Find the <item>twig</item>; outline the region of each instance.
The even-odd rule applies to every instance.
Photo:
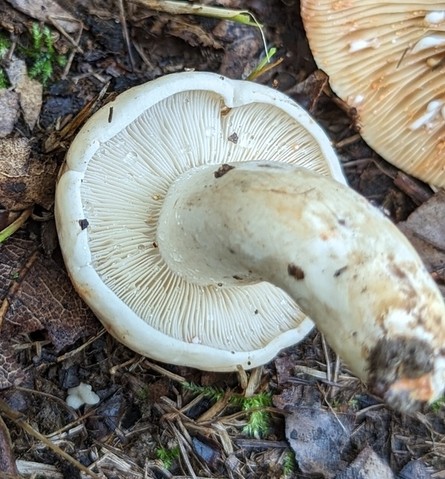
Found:
[[[6,402],[0,399],[0,411],[9,419],[31,436],[45,444],[48,448],[77,468],[94,479],[101,479],[100,477],[52,442],[43,435],[37,431],[23,419],[22,414],[10,408]]]
[[[251,371],[251,374],[247,385],[244,393],[245,397],[250,397],[254,395],[260,384],[263,370],[262,366],[255,368]]]
[[[322,333],[321,337],[322,347],[324,353],[326,364],[326,377],[328,382],[332,382],[331,361],[328,346],[325,339],[324,335]]]
[[[0,470],[1,472],[10,474],[12,478],[13,477],[18,475],[18,472],[14,455],[12,451],[13,447],[8,428],[0,415],[0,450],[2,453],[0,457]]]
[[[337,422],[340,426],[345,434],[348,436],[349,436],[349,432],[340,419],[338,415],[331,405],[327,399],[326,394],[322,391],[321,390],[320,386],[319,389],[323,396],[323,399],[325,403],[331,412],[334,416]]]
[[[92,343],[105,334],[106,330],[105,329],[101,329],[96,335],[90,338],[80,346],[77,348],[62,355],[57,357],[56,362],[57,363],[63,362],[65,360],[77,354],[87,347]]]
[[[253,14],[246,10],[239,10],[203,5],[195,3],[191,3],[182,1],[164,0],[129,0],[133,3],[139,4],[153,10],[173,14],[183,14],[203,16],[205,17],[222,19],[234,21],[251,26],[255,26],[261,28],[261,24],[257,22]]]
[[[184,461],[189,474],[189,477],[193,479],[197,479],[196,473],[194,471],[192,465],[188,456],[188,453],[185,444],[190,447],[186,440],[176,426],[170,422],[168,425],[171,429],[174,435],[176,436],[178,445],[181,452],[182,457]]]
[[[142,365],[147,367],[166,376],[174,381],[178,382],[182,384],[182,383],[186,382],[185,378],[176,374],[175,374],[160,366],[147,360],[145,360],[142,364]]]
[[[29,209],[24,210],[16,220],[1,231],[0,232],[0,243],[2,243],[14,233],[24,224],[31,214],[32,210],[32,208],[27,208]]]
[[[79,420],[78,414],[71,408],[68,405],[64,400],[58,397],[48,393],[20,386],[15,386],[15,390],[34,395],[38,396],[43,397],[56,402],[70,414],[75,420]]]
[[[130,62],[131,68],[132,73],[135,69],[135,65],[131,47],[127,24],[126,19],[125,9],[124,7],[123,0],[118,0],[119,12],[122,29],[123,36],[125,41]]]

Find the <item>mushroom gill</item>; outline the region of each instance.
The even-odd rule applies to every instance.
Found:
[[[437,186],[445,186],[445,47],[445,2],[431,0],[419,2],[367,0],[334,1],[330,0],[301,0],[301,12],[311,49],[318,66],[328,74],[332,90],[357,112],[356,119],[361,135],[372,148],[388,161],[412,175]]]

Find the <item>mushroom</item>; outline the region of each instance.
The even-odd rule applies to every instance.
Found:
[[[286,96],[264,86],[203,72],[171,74],[125,92],[93,115],[72,143],[56,189],[56,221],[63,256],[74,286],[111,334],[137,352],[165,362],[218,371],[251,368],[267,362],[283,348],[299,341],[311,328],[310,317],[357,376],[367,382],[393,406],[405,410],[438,397],[444,385],[445,306],[438,289],[410,243],[384,215],[346,185],[337,160],[323,132],[308,115]]]
[[[311,49],[318,66],[328,74],[331,88],[356,111],[357,125],[363,138],[370,146],[387,160],[401,169],[436,186],[445,186],[445,84],[443,80],[445,72],[445,2],[433,0],[419,2],[366,0],[337,1],[327,0],[301,0],[302,17]]]

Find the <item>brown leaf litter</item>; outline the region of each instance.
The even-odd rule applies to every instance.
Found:
[[[0,367],[0,376],[4,382],[1,386],[16,384],[20,377],[14,379],[14,370],[11,365],[18,366],[12,362],[12,345],[30,341],[26,339],[31,334],[39,331],[45,334],[57,352],[81,338],[90,336],[98,331],[98,324],[91,312],[76,294],[65,272],[56,261],[43,255],[37,248],[35,242],[14,236],[5,244],[0,247],[0,325],[1,331],[0,342],[3,346],[1,350],[1,361],[7,368]]]
[[[5,69],[12,87],[11,88],[18,96],[21,109],[23,114],[24,120],[30,131],[33,130],[39,117],[42,105],[42,99],[43,87],[41,83],[34,79],[31,79],[28,75],[25,61],[19,59],[13,55],[9,61]]]
[[[8,160],[0,162],[0,205],[9,210],[22,210],[37,204],[49,209],[53,205],[55,181],[58,166],[48,158],[39,158],[32,150],[31,142],[27,139],[23,138],[0,138],[0,157]]]

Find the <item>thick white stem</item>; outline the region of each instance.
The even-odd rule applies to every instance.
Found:
[[[302,169],[276,163],[240,163],[223,166],[207,166],[185,172],[170,189],[162,209],[158,231],[158,241],[161,254],[173,270],[190,281],[205,284],[217,283],[223,286],[267,280],[285,290],[313,320],[355,374],[368,383],[395,407],[407,410],[419,401],[431,400],[441,393],[444,381],[445,307],[439,291],[412,246],[391,222],[354,191],[330,179]]]

